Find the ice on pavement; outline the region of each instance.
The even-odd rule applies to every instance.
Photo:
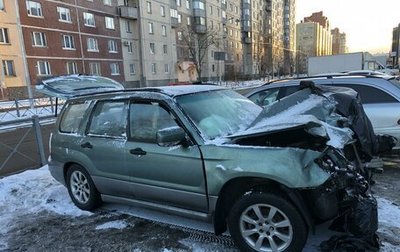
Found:
[[[80,210],[71,201],[66,188],[51,177],[47,165],[37,170],[29,170],[22,173],[6,177],[0,179],[0,250],[8,248],[4,235],[12,228],[13,220],[25,214],[36,213],[47,211],[61,215],[74,217],[91,215],[90,212]],[[210,232],[212,231],[212,225],[202,222],[143,209],[113,204],[107,204],[103,208],[123,213],[138,217],[161,222],[172,225]],[[389,236],[394,236],[389,232],[385,231],[391,228],[400,228],[400,207],[393,204],[388,199],[378,198],[379,213],[379,232]],[[335,233],[328,230],[328,224],[317,226],[316,235],[311,235],[310,234],[304,251],[318,251],[318,247],[321,242],[330,238]],[[131,225],[123,221],[116,220],[107,222],[97,226],[95,230],[116,229],[124,229]],[[199,243],[189,246],[195,251],[200,251],[209,250],[210,244]],[[393,251],[393,245],[385,243],[380,251]],[[180,241],[185,245],[186,241]]]

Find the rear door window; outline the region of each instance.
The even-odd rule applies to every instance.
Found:
[[[66,133],[77,133],[79,129],[80,124],[83,118],[86,111],[90,104],[90,102],[85,102],[81,103],[72,103],[68,105],[67,106],[64,113],[63,113],[59,128],[61,132]]]
[[[398,103],[398,102],[394,97],[387,93],[377,88],[369,86],[353,84],[339,84],[340,86],[347,87],[351,88],[358,92],[361,98],[362,103],[365,104],[388,103]]]
[[[88,130],[88,134],[94,136],[109,137],[126,138],[127,110],[127,101],[103,101],[97,103],[93,112],[91,119],[90,125]]]

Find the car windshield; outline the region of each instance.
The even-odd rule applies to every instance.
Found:
[[[178,96],[176,100],[189,118],[190,118],[200,131],[206,140],[212,140],[219,137],[224,137],[245,129],[252,123],[262,110],[262,108],[252,102],[248,99],[231,90],[218,90],[216,91],[210,91],[180,96]]]

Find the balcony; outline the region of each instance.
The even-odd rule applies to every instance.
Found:
[[[252,43],[252,39],[249,37],[245,37],[244,39],[244,43],[247,44],[251,44]]]
[[[138,9],[134,7],[122,6],[118,6],[119,14],[122,18],[133,19],[138,19]]]

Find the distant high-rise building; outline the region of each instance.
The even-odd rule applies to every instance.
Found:
[[[400,68],[399,64],[400,52],[400,23],[398,26],[393,28],[392,38],[392,42],[391,59],[393,66],[393,67],[398,69]]]
[[[331,30],[332,40],[332,54],[334,55],[339,54],[343,54],[348,52],[347,47],[346,37],[346,33],[341,33],[339,29],[340,28],[336,28]]]
[[[304,18],[303,22],[297,24],[296,29],[296,45],[298,52],[298,59],[297,64],[300,72],[305,73],[307,68],[307,58],[313,56],[332,55],[332,37],[331,33],[329,29],[329,22],[328,18],[323,16],[321,11],[316,13],[314,13],[309,17]]]

